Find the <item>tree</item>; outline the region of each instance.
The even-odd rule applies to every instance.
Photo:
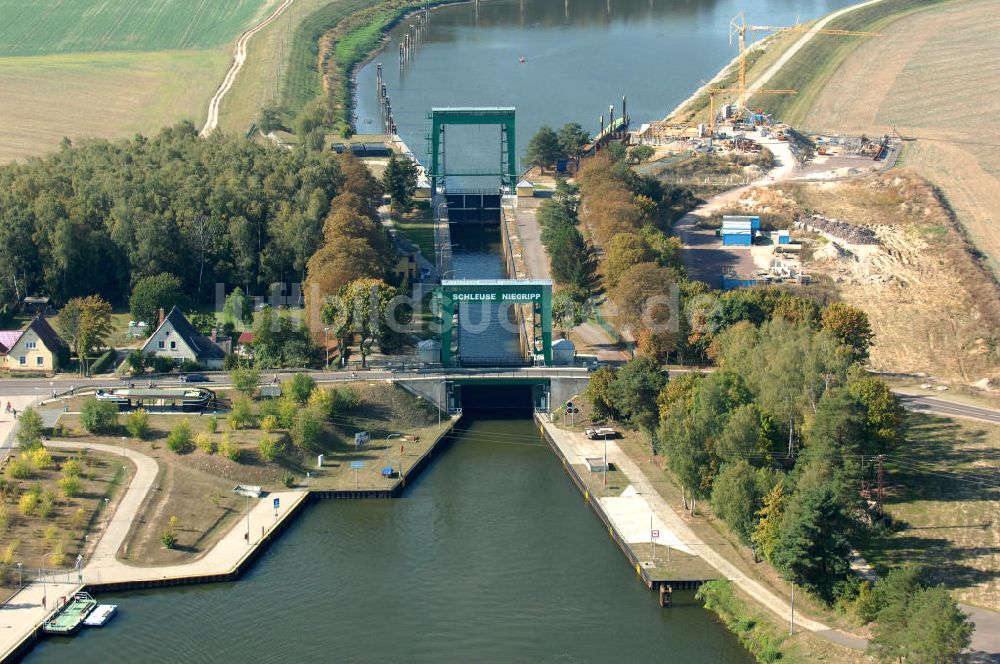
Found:
[[[265,135],[271,132],[283,128],[280,109],[276,106],[270,105],[262,108],[259,113],[257,123],[259,128]]]
[[[822,328],[831,331],[837,339],[852,350],[853,359],[860,362],[866,361],[868,355],[868,351],[874,337],[867,314],[863,311],[850,305],[838,302],[831,304],[824,309],[821,316],[821,322]]]
[[[21,413],[18,420],[19,424],[15,434],[15,438],[21,450],[28,451],[37,447],[41,444],[41,438],[43,431],[43,421],[41,417],[34,408],[28,406]]]
[[[119,412],[117,404],[111,401],[97,399],[92,397],[85,401],[81,409],[80,422],[87,431],[94,434],[112,433],[117,429]]]
[[[324,309],[323,320],[333,324],[342,348],[346,347],[347,335],[356,334],[360,337],[360,349],[364,366],[372,344],[376,342],[384,349],[394,348],[402,332],[403,326],[409,322],[409,311],[392,306],[398,291],[379,279],[362,278],[351,282],[341,291],[338,304]]]
[[[383,175],[382,180],[383,187],[390,196],[393,206],[398,210],[409,210],[412,205],[412,199],[417,187],[418,179],[418,173],[417,168],[413,161],[408,158],[400,157],[394,152],[391,156]]]
[[[167,313],[173,306],[182,304],[184,300],[182,284],[179,278],[170,273],[162,273],[143,278],[138,281],[133,289],[129,302],[131,316],[134,320],[145,322],[151,329],[155,328],[158,321],[158,313],[161,308]]]
[[[259,384],[261,374],[260,370],[246,367],[237,367],[228,372],[231,384],[236,391],[247,397],[252,397],[256,390]]]
[[[586,302],[586,297],[584,293],[572,288],[564,288],[554,293],[552,304],[552,322],[559,329],[567,331],[582,324],[585,320]]]
[[[961,611],[944,587],[925,588],[920,582],[918,569],[908,566],[895,569],[877,582],[874,591],[875,603],[879,606],[869,648],[882,661],[902,661],[920,664],[961,661],[962,652],[969,646],[974,627],[966,614]]]
[[[633,266],[624,271],[618,279],[615,288],[609,291],[610,298],[617,307],[619,323],[633,330],[637,333],[646,328],[675,333],[679,330],[680,307],[678,285],[682,280],[674,270],[663,268],[651,262],[644,262]]]
[[[650,433],[654,431],[658,420],[657,397],[667,382],[666,376],[652,359],[642,356],[637,356],[620,368],[616,374],[614,382],[608,387],[608,395],[613,403],[617,404],[617,409],[627,422]]]
[[[764,498],[773,488],[773,476],[763,469],[754,469],[744,458],[731,463],[727,463],[713,480],[711,498],[713,512],[726,523],[744,544],[751,544],[756,522],[756,515]]]
[[[532,138],[527,146],[525,162],[531,166],[537,166],[543,171],[554,166],[557,161],[566,158],[566,153],[555,131],[549,125],[543,125]]]
[[[628,162],[636,164],[640,164],[652,158],[656,150],[652,146],[643,144],[632,147],[628,152]]]
[[[291,431],[292,440],[297,446],[307,451],[314,452],[321,451],[324,432],[323,419],[321,414],[310,408],[304,408],[299,411]]]
[[[581,155],[583,147],[590,142],[591,138],[579,123],[571,122],[563,126],[558,133],[558,139],[562,152],[569,157],[577,158]]]
[[[296,373],[282,384],[282,394],[294,400],[301,405],[305,405],[316,386],[316,381],[310,376],[300,373]]]
[[[87,374],[88,357],[92,352],[106,344],[106,340],[111,331],[111,305],[98,295],[70,299],[60,312],[59,325],[64,337],[77,355],[83,372]]]
[[[758,520],[751,536],[751,542],[768,562],[774,562],[774,554],[778,547],[785,504],[787,498],[782,482],[778,482],[767,494],[763,500],[763,505],[756,513]]]
[[[904,441],[906,415],[900,401],[885,382],[874,376],[861,374],[854,377],[849,383],[848,390],[865,409],[864,422],[870,442],[871,453],[886,453],[898,447]]]
[[[615,404],[612,394],[612,387],[615,381],[615,369],[609,366],[601,366],[591,374],[583,396],[590,402],[593,415],[596,420],[609,419],[619,419],[621,416]]]
[[[816,594],[827,602],[833,598],[833,589],[850,571],[849,559],[851,547],[848,537],[851,526],[850,518],[844,512],[835,488],[821,484],[800,487],[789,502],[781,523],[777,545],[771,556],[772,561],[786,579]]]
[[[614,235],[607,247],[602,265],[605,288],[610,291],[615,288],[622,273],[638,264],[652,262],[656,257],[652,250],[639,234],[630,232],[622,232]]]
[[[241,324],[252,324],[253,316],[251,301],[238,285],[226,298],[223,307],[224,321],[235,326]]]
[[[276,440],[266,433],[259,442],[258,448],[261,458],[268,462],[273,462],[283,450],[283,443],[281,439]]]

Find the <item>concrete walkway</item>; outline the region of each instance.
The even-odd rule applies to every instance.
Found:
[[[8,401],[17,410],[19,415],[27,407],[33,403],[36,399],[35,395],[22,394],[24,395],[3,396],[0,400],[0,466],[9,455],[15,446],[14,437],[14,427],[16,422],[13,415],[6,413],[5,408]]]
[[[790,604],[758,582],[742,573],[740,569],[703,542],[656,490],[639,467],[613,441],[607,441],[608,460],[626,475],[640,500],[630,499],[628,503],[617,502],[614,514],[609,513],[617,529],[619,521],[625,524],[643,523],[647,529],[652,512],[654,527],[660,530],[660,541],[669,542],[678,549],[695,554],[783,620],[788,620],[791,610]],[[563,430],[545,420],[544,427],[571,464],[585,464],[586,457],[601,457],[604,452],[604,441],[591,441],[578,434]],[[840,645],[859,650],[867,649],[867,640],[838,631],[797,613],[795,617],[795,624]],[[627,516],[622,512],[626,507],[633,513]],[[602,506],[607,506],[609,499],[601,499]],[[619,532],[624,536],[630,531]]]
[[[155,460],[137,451],[126,448],[123,455],[136,464],[136,472],[94,551],[80,573],[64,571],[46,575],[47,583],[35,582],[25,587],[0,609],[0,661],[51,615],[57,597],[71,595],[86,584],[121,583],[222,575],[234,571],[268,533],[286,517],[308,494],[305,490],[273,493],[253,502],[249,515],[244,514],[210,551],[197,560],[188,563],[158,567],[143,567],[126,564],[116,558],[149,492],[155,485],[158,469]],[[116,446],[62,441],[45,441],[46,447],[72,450],[89,449],[112,455],[122,455],[122,448]],[[279,510],[273,510],[273,501],[276,497],[279,501]],[[47,592],[47,607],[42,607],[42,596]]]

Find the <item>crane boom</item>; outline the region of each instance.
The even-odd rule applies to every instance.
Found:
[[[783,27],[760,25],[746,25],[744,14],[740,12],[730,22],[730,44],[733,40],[733,35],[737,36],[739,52],[738,59],[739,70],[738,89],[738,108],[745,111],[747,99],[746,68],[746,34],[755,32],[792,33],[808,33],[838,36],[852,36],[875,37],[881,36],[881,33],[825,28],[813,28],[801,25]]]

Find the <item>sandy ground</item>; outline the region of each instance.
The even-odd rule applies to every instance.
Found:
[[[1000,130],[995,121],[1000,112],[1000,51],[996,47],[1000,19],[995,0],[966,0],[919,12],[900,20],[883,30],[883,38],[864,41],[834,76],[811,110],[807,124],[810,129],[851,133],[892,133],[894,126],[904,137],[916,139],[908,142],[901,161],[941,188],[975,244],[988,255],[993,272],[1000,273],[1000,225],[995,223],[996,210],[1000,208]]]

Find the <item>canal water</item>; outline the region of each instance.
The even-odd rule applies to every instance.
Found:
[[[485,0],[477,8],[474,2],[432,10],[429,27],[406,67],[400,68],[398,58],[399,43],[411,21],[405,21],[391,33],[385,50],[357,74],[356,126],[360,133],[380,132],[375,64],[380,61],[400,136],[423,162],[426,152],[427,114],[434,106],[514,106],[517,110],[516,146],[522,158],[528,141],[543,123],[557,128],[570,121],[580,122],[591,135],[598,131],[601,113],[607,122],[610,103],[619,116],[622,94],[626,95],[633,126],[663,117],[737,55],[729,40],[729,21],[740,11],[746,12],[747,23],[781,26],[808,21],[850,4],[850,0]],[[454,126],[445,129],[448,170],[496,168],[500,156],[499,128],[466,128]]]
[[[678,593],[674,609],[661,610],[589,509],[525,413],[501,410],[471,416],[458,436],[399,499],[379,501],[326,501],[310,506],[239,582],[154,590],[98,597],[120,605],[120,613],[106,628],[83,631],[77,637],[45,639],[25,660],[31,664],[133,662],[243,663],[288,662],[671,662],[725,664],[751,661],[738,642],[686,593]],[[479,395],[478,402],[497,405],[489,395]]]

